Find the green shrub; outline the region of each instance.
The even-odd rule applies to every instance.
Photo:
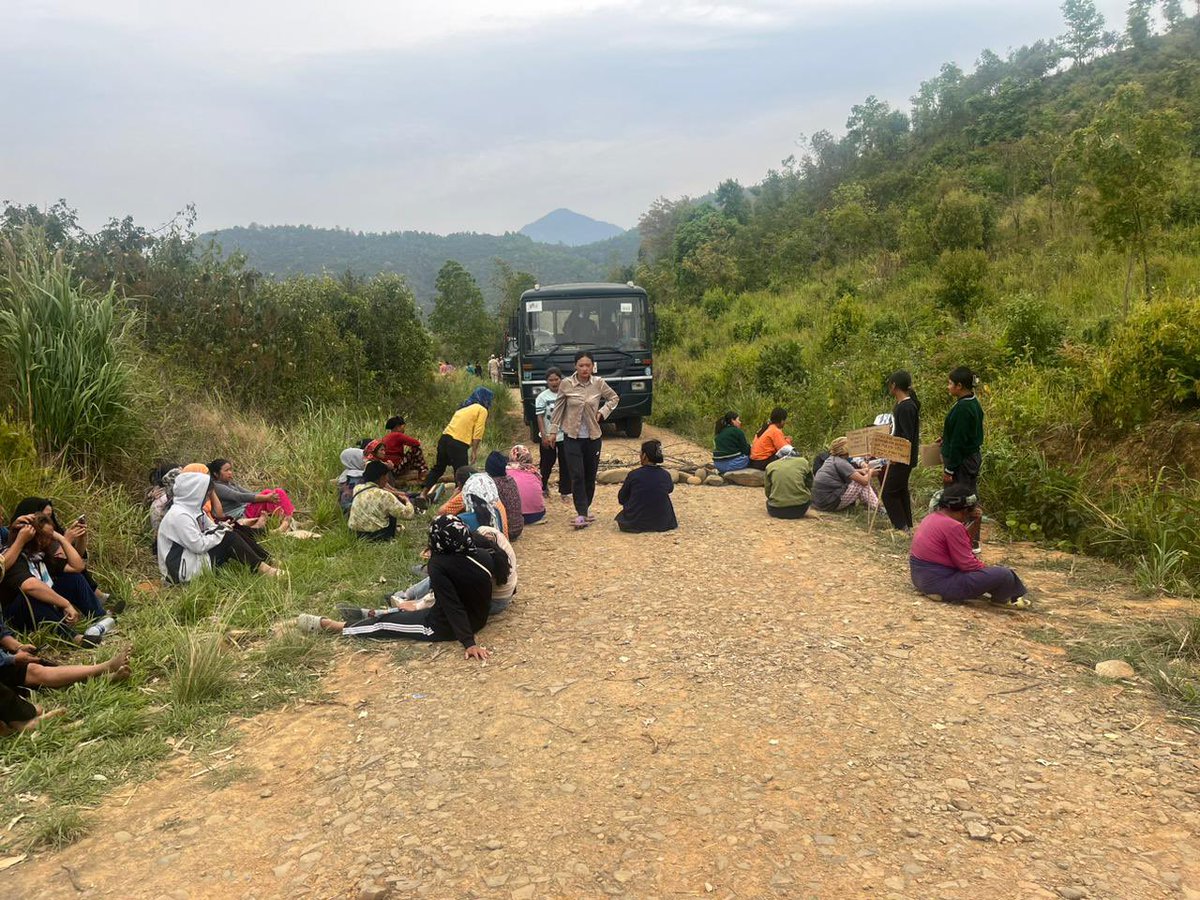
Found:
[[[962,250],[948,250],[942,253],[935,267],[937,281],[936,298],[941,305],[955,314],[960,319],[965,319],[967,312],[981,301],[985,294],[989,265],[988,258],[983,251],[972,249]]]
[[[682,317],[678,310],[668,307],[663,307],[656,310],[654,342],[657,349],[665,350],[679,345],[683,326]]]
[[[11,413],[30,431],[40,452],[77,461],[111,459],[130,449],[138,433],[138,410],[143,397],[138,370],[134,318],[111,289],[103,293],[89,291],[59,254],[53,255],[33,237],[21,251],[5,240],[0,268],[0,347],[4,353]]]
[[[866,320],[866,316],[862,306],[849,295],[844,295],[833,305],[830,320],[821,341],[821,348],[828,352],[844,347],[852,337],[862,331]]]
[[[1178,409],[1196,406],[1200,400],[1200,302],[1195,298],[1171,298],[1138,310],[1116,333],[1108,351],[1098,365],[1093,402],[1096,419],[1120,428],[1127,428],[1147,420],[1159,406]]]
[[[758,313],[741,320],[734,324],[732,334],[735,341],[748,343],[760,337],[767,329],[766,319]]]
[[[218,698],[230,689],[234,679],[233,664],[222,647],[221,636],[213,633],[198,632],[189,629],[180,631],[172,653],[170,683],[174,703],[186,705]]]
[[[732,293],[722,288],[711,288],[705,291],[701,303],[701,307],[706,316],[712,320],[718,319],[732,307],[735,297]]]
[[[804,361],[805,357],[803,348],[797,341],[789,339],[767,345],[760,350],[758,358],[756,378],[760,389],[769,392],[782,393],[793,390],[809,381],[809,373]]]
[[[985,507],[1014,535],[1028,539],[1056,541],[1073,547],[1087,518],[1076,501],[1081,486],[1077,476],[1048,463],[1044,455],[1036,449],[1018,446],[1007,439],[1001,439],[984,445],[984,475],[980,481],[981,499]]]
[[[1003,311],[1004,319],[1003,342],[1016,358],[1043,364],[1053,362],[1057,356],[1066,333],[1065,322],[1043,301],[1030,294],[1021,294],[1007,303]]]

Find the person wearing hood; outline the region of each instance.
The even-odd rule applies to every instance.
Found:
[[[489,388],[479,387],[474,390],[454,414],[439,439],[435,461],[425,480],[421,496],[427,498],[448,467],[453,471],[461,467],[474,464],[485,432],[489,411],[495,395]]]
[[[303,613],[297,618],[300,629],[310,633],[325,631],[349,637],[380,639],[409,639],[425,641],[448,641],[457,639],[463,647],[466,659],[488,660],[490,653],[477,642],[477,633],[485,627],[489,617],[496,574],[493,554],[476,548],[470,529],[459,517],[439,516],[430,522],[428,575],[435,600],[433,605],[418,609],[404,609],[373,615],[371,610],[356,610],[363,616],[355,621],[341,621]]]
[[[406,495],[391,486],[391,471],[387,464],[377,460],[371,460],[366,466],[363,476],[363,482],[355,487],[347,522],[349,530],[361,538],[372,541],[386,541],[395,538],[398,520],[413,518],[414,508]]]
[[[366,464],[363,450],[356,447],[351,447],[343,450],[340,455],[340,459],[343,469],[337,479],[338,491],[338,502],[344,516],[348,516],[351,507],[355,487],[363,483],[363,477]]]
[[[524,525],[524,518],[522,510],[522,499],[519,487],[513,478],[507,474],[507,458],[498,451],[492,451],[485,461],[485,470],[495,483],[499,497],[504,509],[504,518],[507,524],[507,535],[510,541],[514,541],[521,535]]]
[[[255,492],[235,483],[232,462],[223,458],[213,459],[208,468],[213,480],[213,487],[226,516],[252,528],[265,528],[267,517],[277,516],[281,517],[280,531],[284,533],[293,527],[295,508],[286,491],[281,488],[270,488]]]
[[[810,463],[789,445],[780,449],[776,457],[766,468],[764,484],[768,516],[785,519],[796,519],[805,517],[811,503],[811,489],[813,478]]]
[[[172,584],[186,583],[204,571],[237,561],[264,575],[277,576],[281,572],[267,562],[269,557],[252,539],[236,531],[227,523],[218,524],[204,512],[203,505],[209,493],[211,477],[200,472],[183,472],[175,480],[172,503],[161,521],[157,539],[157,552],[159,567],[165,581]]]

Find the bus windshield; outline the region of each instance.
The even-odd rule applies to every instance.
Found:
[[[625,350],[647,350],[645,302],[641,295],[592,298],[570,297],[527,300],[525,304],[525,349],[529,351],[548,350],[556,346],[587,346],[610,347]]]

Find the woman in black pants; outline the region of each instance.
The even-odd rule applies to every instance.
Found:
[[[909,440],[912,447],[909,464],[889,462],[881,498],[893,527],[907,532],[913,528],[913,520],[909,482],[912,469],[917,463],[919,453],[920,431],[920,403],[912,386],[912,379],[909,372],[901,370],[891,375],[886,383],[888,391],[896,401],[892,414],[893,418],[892,435]]]
[[[492,390],[480,387],[476,389],[459,407],[444,430],[438,441],[435,461],[425,480],[421,496],[427,498],[448,467],[452,472],[462,467],[474,464],[485,430],[489,412],[494,396]]]
[[[595,485],[601,449],[601,424],[617,407],[620,397],[598,376],[593,374],[594,362],[589,351],[581,351],[575,354],[575,373],[560,384],[560,399],[553,410],[552,424],[564,433],[564,451],[572,482],[572,495],[577,515],[572,524],[577,529],[586,527],[596,520],[589,510],[595,493]]]

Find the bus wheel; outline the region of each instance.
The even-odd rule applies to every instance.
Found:
[[[630,438],[636,438],[640,437],[642,433],[643,419],[640,417],[632,417],[624,420],[624,430],[626,435]]]

